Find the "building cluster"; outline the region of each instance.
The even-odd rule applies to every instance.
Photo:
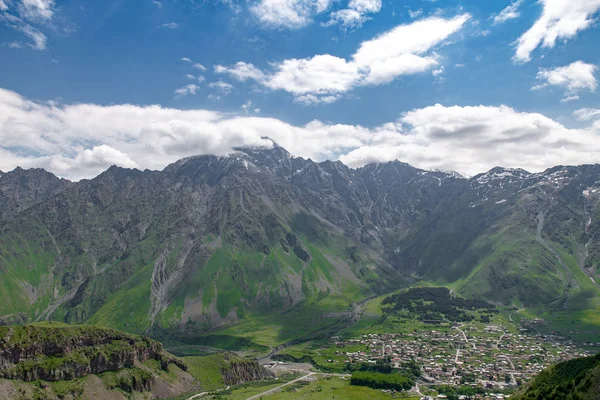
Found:
[[[341,340],[335,337],[336,355],[346,363],[358,363],[377,364],[380,359],[390,359],[393,367],[401,369],[412,360],[420,366],[422,373],[421,379],[424,383],[434,385],[468,385],[489,388],[509,388],[528,381],[546,367],[561,361],[588,355],[569,340],[554,336],[545,336],[523,332],[506,332],[502,326],[491,325],[483,327],[464,325],[456,325],[449,329],[434,329],[405,334],[367,334],[358,339]],[[346,348],[354,350],[346,352]]]

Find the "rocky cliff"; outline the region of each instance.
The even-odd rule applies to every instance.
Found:
[[[169,363],[176,363],[182,370],[187,369],[183,363],[163,351],[162,344],[149,339],[126,334],[110,329],[91,327],[71,327],[53,324],[0,327],[0,378],[20,380],[28,382],[38,380],[52,381],[69,380],[94,374],[134,367],[138,363],[142,363],[150,359],[158,360],[165,370]],[[142,383],[134,382],[136,388]]]
[[[252,381],[256,381],[274,377],[274,374],[257,363],[257,362],[245,359],[240,359],[237,357],[233,357],[226,355],[224,360],[228,363],[227,367],[221,368],[221,373],[225,385],[232,386],[241,384]]]

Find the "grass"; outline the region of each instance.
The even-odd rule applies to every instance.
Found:
[[[265,400],[269,399],[276,400],[330,400],[334,399],[345,400],[373,400],[392,399],[392,395],[381,391],[364,387],[351,386],[348,380],[343,380],[339,378],[329,378],[325,377],[317,380],[308,384],[293,384],[283,388],[284,389],[280,392],[262,397]],[[229,400],[246,399],[253,395],[259,394],[271,388],[272,387],[264,387],[261,391],[257,391],[254,387],[250,390],[234,392],[230,395],[225,395],[221,398]],[[404,397],[410,399],[419,399],[418,395],[412,397]],[[397,396],[394,398],[403,398]],[[279,386],[275,384],[273,387]]]
[[[151,305],[151,283],[153,268],[153,264],[147,264],[136,273],[123,287],[112,296],[104,306],[87,321],[90,324],[114,327],[114,328],[130,332],[139,333],[145,332],[150,325],[149,312]]]
[[[188,372],[200,382],[203,390],[210,391],[220,389],[224,387],[223,377],[219,371],[227,366],[222,354],[217,354],[215,355],[200,357],[183,357],[183,360],[188,367]]]

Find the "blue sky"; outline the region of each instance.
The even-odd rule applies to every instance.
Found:
[[[340,159],[352,167],[399,158],[422,168],[454,169],[471,175],[497,165],[539,170],[558,164],[600,162],[597,82],[600,35],[597,23],[600,0],[485,1],[415,0],[166,0],[82,2],[53,0],[0,0],[0,170],[12,169],[17,165],[42,167],[72,179],[91,177],[114,163],[126,167],[159,169],[183,156],[195,154],[226,154],[236,145],[270,145],[260,137],[270,136],[296,155],[318,159]]]

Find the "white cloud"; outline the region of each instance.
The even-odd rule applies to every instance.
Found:
[[[180,57],[180,60],[186,62],[190,63],[192,62],[191,59],[190,59],[186,57],[182,57],[181,59]]]
[[[470,18],[470,14],[463,14],[450,19],[446,19],[437,17],[429,18],[414,22],[410,24],[401,25],[371,40],[362,43],[359,49],[353,56],[354,60],[361,66],[368,66],[375,62],[399,56],[405,54],[423,54],[446,39],[451,35],[459,31]]]
[[[36,50],[40,50],[41,51],[47,49],[47,38],[45,34],[44,34],[36,28],[31,25],[25,23],[20,25],[15,28],[22,32],[31,39],[32,43],[29,44],[30,47]]]
[[[24,3],[19,3],[19,12],[23,13],[27,12],[27,15],[23,14],[19,16],[14,15],[5,11],[9,9],[6,2],[2,4],[6,7],[0,10],[0,21],[4,22],[11,28],[21,32],[31,40],[27,45],[20,42],[13,42],[9,44],[9,47],[14,48],[23,48],[25,45],[40,51],[47,49],[47,37],[38,29],[25,20],[27,19],[36,21],[42,19],[41,15],[46,15],[43,10],[38,10],[36,14],[32,5],[26,6],[29,8],[25,8]],[[50,12],[48,19],[53,15]],[[47,3],[41,2],[42,5]]]
[[[228,74],[240,81],[253,80],[272,90],[284,90],[294,95],[297,101],[306,104],[335,101],[343,94],[357,86],[378,85],[390,82],[400,76],[419,73],[432,69],[438,64],[437,55],[431,51],[434,47],[442,44],[451,35],[459,31],[470,18],[468,13],[449,19],[434,17],[399,26],[371,40],[363,42],[350,60],[328,54],[316,55],[310,58],[300,59],[290,59],[277,63],[271,63],[272,71],[263,71],[252,64],[241,62],[229,67],[219,65],[215,67],[215,73]]]
[[[358,28],[370,18],[367,15],[377,13],[381,10],[382,4],[382,0],[350,0],[346,9],[339,10],[331,13],[330,20],[326,25],[340,24],[342,26],[346,28]]]
[[[159,8],[163,8],[163,5],[160,1],[156,0],[152,0],[152,3],[155,5]]]
[[[297,29],[308,25],[312,20],[313,15],[326,11],[333,0],[257,0],[250,8],[250,10],[263,26],[269,28],[280,28]]]
[[[8,10],[8,6],[5,2],[4,0],[0,0],[0,11],[4,11]]]
[[[214,69],[215,73],[224,74],[228,74],[232,76],[236,79],[240,81],[255,80],[259,82],[263,82],[266,78],[264,73],[259,69],[252,64],[243,62],[239,62],[234,65],[230,67],[226,67],[221,65],[216,65]]]
[[[581,98],[577,95],[569,95],[560,100],[560,102],[565,103],[572,101],[578,100]]]
[[[479,29],[475,31],[474,31],[472,35],[472,36],[477,37],[486,37],[490,35],[492,33],[491,30],[487,29],[483,30]]]
[[[573,115],[577,117],[578,120],[582,121],[586,121],[598,118],[600,118],[600,109],[587,108],[583,108],[573,112]]]
[[[338,100],[340,96],[334,95],[329,95],[319,96],[311,94],[304,95],[300,95],[295,97],[294,101],[302,104],[308,106],[315,106],[319,104],[329,104],[334,102]]]
[[[294,59],[286,60],[279,64],[276,71],[268,80],[265,84],[272,89],[282,89],[294,94],[317,93],[317,94],[343,92],[348,91],[360,78],[360,74],[355,65],[346,61],[345,59],[329,55],[318,55],[308,59]]]
[[[188,74],[184,75],[184,77],[189,80],[198,81],[196,82],[201,83],[205,81],[205,77],[200,75],[196,76],[192,74]]]
[[[22,0],[18,5],[19,11],[22,17],[32,21],[43,20],[47,20],[51,19],[54,13],[55,1],[53,0]]]
[[[164,23],[159,25],[158,27],[162,28],[173,29],[177,29],[179,26],[179,24],[175,22],[172,22],[168,23]]]
[[[438,76],[443,74],[445,70],[443,66],[439,67],[441,68],[435,69],[432,71],[432,75],[434,76]]]
[[[383,162],[398,159],[423,168],[432,169],[457,170],[471,175],[488,170],[497,165],[508,167],[519,167],[536,172],[555,165],[562,165],[600,162],[600,135],[590,128],[580,130],[570,129],[540,114],[519,112],[506,106],[494,107],[481,106],[473,107],[445,107],[440,104],[404,113],[399,121],[405,126],[406,131],[402,134],[395,134],[396,128],[385,131],[385,140],[378,144],[364,146],[340,157],[341,161],[351,166],[359,166],[373,162]]]
[[[493,24],[495,25],[503,23],[509,20],[518,18],[520,15],[519,8],[522,4],[524,0],[516,0],[505,8],[498,14],[493,16]]]
[[[195,69],[197,69],[201,71],[205,71],[208,69],[205,66],[199,63],[195,63],[191,66]]]
[[[114,164],[126,168],[139,168],[141,167],[126,154],[107,145],[100,145],[89,149],[77,148],[75,157],[71,158],[58,155],[47,159],[48,164],[48,168],[60,175],[67,174],[72,171],[78,171],[72,176],[76,179],[93,176],[98,174]]]
[[[245,113],[247,115],[252,113],[259,114],[261,110],[259,109],[261,108],[254,107],[253,102],[250,100],[249,99],[246,103],[241,106],[241,108]]]
[[[516,53],[513,59],[516,62],[528,62],[531,58],[531,54],[540,44],[544,48],[553,48],[559,39],[565,41],[574,37],[577,33],[590,27],[594,21],[593,16],[600,8],[600,0],[540,0],[539,2],[543,7],[541,16],[536,21],[533,26],[518,39],[516,43],[517,48]]]
[[[565,98],[561,101],[565,102],[580,99],[576,94],[585,89],[595,92],[597,85],[597,81],[594,74],[598,66],[581,61],[577,61],[567,66],[559,67],[552,69],[540,69],[537,75],[537,79],[545,82],[541,84],[534,86],[532,90],[539,90],[551,86],[565,87]]]
[[[230,84],[222,81],[217,81],[219,82],[213,82],[208,85],[209,87],[218,89],[221,93],[226,94],[224,95],[231,93],[234,87]]]
[[[325,123],[316,120],[300,126],[295,126],[276,119],[251,116],[238,116],[203,110],[181,110],[157,106],[75,104],[71,105],[54,102],[33,102],[11,91],[0,89],[0,170],[9,170],[19,165],[23,167],[42,167],[66,177],[77,179],[93,176],[112,164],[128,167],[159,169],[183,157],[202,154],[226,155],[238,146],[270,146],[262,137],[269,136],[297,156],[310,157],[316,160],[339,159],[354,167],[370,162],[382,162],[399,159],[421,168],[454,170],[472,175],[499,165],[538,171],[558,164],[600,163],[600,125],[583,129],[570,129],[540,114],[520,112],[505,106],[448,107],[439,105],[414,110],[401,114],[401,119],[372,128],[350,125]],[[599,110],[585,110],[576,114],[585,120],[600,116]],[[254,107],[247,103],[249,110]]]
[[[423,13],[423,9],[421,8],[417,10],[410,10],[408,11],[410,18],[414,19],[415,18],[419,17]]]
[[[200,87],[198,85],[194,84],[189,84],[175,90],[174,93],[175,97],[178,98],[183,97],[189,95],[196,95],[197,91]]]

